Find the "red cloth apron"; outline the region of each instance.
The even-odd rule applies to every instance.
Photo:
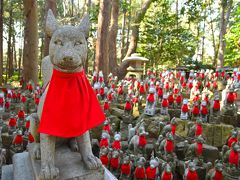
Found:
[[[84,71],[73,73],[66,73],[58,71],[53,68],[53,74],[51,79],[46,97],[43,108],[40,124],[38,132],[54,136],[57,136],[67,138],[79,136],[83,134],[90,129],[95,127],[100,124],[105,120],[105,116],[102,110],[94,92],[90,84],[85,75]]]

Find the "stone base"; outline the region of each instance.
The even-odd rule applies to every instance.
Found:
[[[104,170],[105,169],[101,168],[98,170],[90,170],[86,169],[82,161],[81,162],[81,157],[79,153],[75,152],[71,152],[69,148],[65,147],[60,147],[62,148],[57,148],[56,152],[55,161],[56,167],[58,167],[60,172],[59,179],[60,180],[80,179],[83,180],[93,180],[100,179],[98,180],[104,179]],[[19,153],[14,155],[13,158],[13,169],[12,173],[8,171],[8,167],[3,167],[2,173],[3,175],[2,179],[11,180],[5,175],[8,174],[13,177],[12,180],[38,180],[38,176],[40,171],[41,164],[40,160],[36,160],[32,158],[31,157],[31,152],[22,152],[24,153]]]

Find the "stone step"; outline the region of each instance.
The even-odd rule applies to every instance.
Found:
[[[11,164],[12,165],[8,165],[2,166],[2,176],[1,180],[13,180],[13,165]]]
[[[25,152],[21,153],[16,153],[13,157],[13,179],[16,180],[35,180],[32,165],[30,159],[29,154],[28,152]]]

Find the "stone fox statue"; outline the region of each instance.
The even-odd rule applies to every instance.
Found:
[[[88,16],[84,17],[79,25],[75,27],[70,25],[58,26],[57,22],[51,10],[49,9],[46,24],[46,31],[51,38],[49,46],[49,55],[43,59],[43,79],[46,87],[39,104],[37,114],[32,114],[31,131],[36,141],[41,143],[36,143],[34,151],[36,158],[41,158],[41,168],[39,176],[40,179],[59,179],[59,170],[55,166],[54,160],[56,139],[63,139],[72,140],[75,144],[75,148],[78,149],[87,168],[92,169],[96,169],[102,166],[100,160],[94,156],[92,152],[90,138],[88,130],[102,123],[106,119],[96,98],[96,96],[83,71],[83,64],[87,57],[87,43],[86,39],[89,31],[89,21]],[[41,121],[36,120],[37,118]]]

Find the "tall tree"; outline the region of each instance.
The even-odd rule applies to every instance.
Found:
[[[132,34],[131,33],[130,43],[125,57],[128,57],[129,56],[136,51],[138,39],[139,37],[139,30],[140,24],[143,19],[145,14],[146,14],[147,10],[150,7],[151,3],[155,0],[146,0],[143,5],[140,11],[139,10],[132,24],[131,28]]]
[[[0,87],[3,83],[3,0],[0,0]]]
[[[23,62],[23,77],[25,81],[26,82],[30,80],[33,80],[35,84],[36,83],[38,82],[38,60],[37,62],[38,56],[38,21],[37,4],[37,0],[23,0],[24,8],[25,21],[24,39]]]
[[[221,15],[220,27],[219,44],[219,49],[218,53],[217,66],[219,67],[223,67],[224,65],[224,55],[226,47],[226,43],[225,38],[224,38],[227,32],[227,28],[231,11],[232,9],[233,0],[221,0],[221,6],[222,10]]]
[[[51,9],[53,13],[55,16],[56,18],[56,11],[57,13],[56,8],[56,0],[47,0],[46,2],[45,17],[45,21],[46,19],[48,10]],[[47,56],[49,53],[49,46],[50,38],[52,38],[48,36],[46,32],[45,34],[44,49],[44,56]]]
[[[117,44],[116,40],[117,40],[118,27],[118,23],[119,5],[119,0],[112,0],[111,20],[111,22],[109,32],[109,69],[115,76],[117,72],[115,68],[117,67]]]
[[[9,15],[8,32],[8,40],[7,57],[7,62],[8,60],[7,64],[8,64],[7,68],[6,68],[8,73],[6,73],[6,79],[7,81],[7,77],[11,77],[13,74],[13,44],[12,40],[13,32],[13,9],[12,7],[13,3],[11,0],[9,10]]]
[[[95,62],[96,60],[96,65],[95,69],[98,71],[102,70],[105,78],[108,74],[108,68],[109,58],[108,54],[109,42],[109,28],[110,16],[111,10],[110,12],[111,6],[111,0],[100,0],[100,8],[98,18],[98,28],[97,32],[96,51],[96,55]]]

